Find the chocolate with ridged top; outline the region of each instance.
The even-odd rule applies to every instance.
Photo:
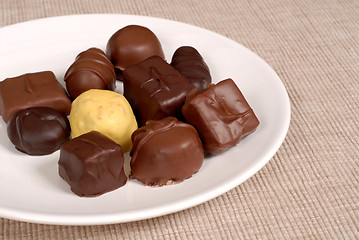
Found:
[[[115,67],[116,68],[122,71],[128,67],[137,64],[142,61],[152,56],[158,56],[164,59],[164,55],[161,44],[159,40],[155,34],[149,29],[145,27],[137,25],[129,25],[123,28],[122,28],[112,35],[107,43],[106,52]]]
[[[62,144],[70,139],[70,127],[69,122],[65,114],[54,109],[45,107],[34,107],[32,108],[24,109],[12,115],[7,124],[7,133],[10,140],[15,146],[17,150],[32,155],[45,155],[53,153],[60,148]]]
[[[212,81],[209,68],[200,54],[196,49],[190,46],[183,46],[178,48],[173,55],[172,59],[171,64],[176,70],[184,76],[199,90],[206,89]]]
[[[91,48],[87,50],[82,52],[78,55],[73,63],[69,68],[65,74],[64,79],[68,93],[74,99],[83,92],[91,89],[114,90],[115,88],[116,77],[113,65],[106,55],[101,49],[95,48]]]
[[[99,132],[95,131],[91,131],[91,132],[84,134],[65,143],[61,146],[59,162],[59,175],[71,186],[71,191],[80,196],[91,197],[98,196],[123,186],[127,181],[123,166],[124,162],[124,158],[121,146]]]
[[[201,141],[195,128],[188,124],[179,121],[173,117],[168,117],[163,119],[154,121],[150,121],[144,126],[136,130],[132,135],[133,147],[130,155],[132,156],[130,164],[131,166],[131,172],[130,177],[138,180],[144,184],[150,186],[161,186],[173,183],[178,183],[190,177],[199,170],[202,165],[204,158],[204,151]]]
[[[259,124],[259,122],[256,116],[244,97],[232,79],[226,79],[214,85],[210,85],[208,89],[200,91],[193,91],[187,95],[185,104],[182,109],[183,115],[188,123],[192,124],[197,130],[202,140],[205,150],[212,154],[219,154],[236,145],[245,137],[252,133],[256,129]]]
[[[64,90],[58,82],[53,72],[49,71],[42,72],[30,73],[12,78],[8,78],[1,82],[0,83],[0,113],[4,121],[7,122],[12,115],[20,110],[32,107],[50,107],[65,113],[67,116],[70,112],[71,106],[71,102]]]
[[[178,118],[182,117],[181,112],[181,108],[184,102],[186,96],[194,87],[187,79],[176,71],[173,67],[158,56],[153,56],[136,65],[130,67],[125,70],[123,74],[124,91],[124,95],[130,103],[137,118],[137,121],[140,126],[144,125],[149,120],[157,120],[169,116],[173,116]]]

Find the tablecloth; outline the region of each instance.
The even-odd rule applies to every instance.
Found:
[[[207,1],[183,0],[179,1],[165,0],[101,0],[0,0],[0,27],[39,18],[75,14],[102,13],[132,14],[164,18],[191,24],[216,32],[236,41],[255,52],[275,70],[285,85],[291,104],[291,123],[286,139],[274,157],[255,175],[230,191],[214,199],[183,211],[147,220],[116,224],[92,226],[65,226],[36,224],[0,218],[0,239],[359,239],[359,120],[359,1],[353,0],[263,0],[259,1],[241,0],[219,0]]]

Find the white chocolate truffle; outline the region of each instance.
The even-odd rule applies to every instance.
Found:
[[[137,129],[137,122],[130,105],[124,96],[113,91],[105,90],[91,89],[81,94],[73,101],[69,118],[72,138],[82,135],[91,131],[97,131],[102,133],[117,143],[122,147],[122,151],[126,152],[130,150],[132,145],[131,138],[132,133]]]

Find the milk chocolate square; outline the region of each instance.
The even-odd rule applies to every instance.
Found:
[[[232,79],[226,79],[215,85],[210,85],[208,89],[200,91],[193,90],[187,97],[182,110],[183,115],[188,123],[192,124],[198,131],[204,145],[205,150],[212,154],[219,154],[236,145],[245,137],[247,136],[255,130],[259,124],[259,122],[256,116],[241,92]]]
[[[55,109],[68,115],[71,108],[71,102],[63,89],[58,82],[53,72],[49,71],[43,71],[45,72],[30,73],[12,78],[8,78],[1,82],[0,83],[0,114],[6,123],[13,114],[21,110],[32,107],[49,107]]]
[[[70,186],[72,191],[79,196],[94,197],[116,189],[122,186],[126,183],[127,179],[123,169],[124,159],[123,153],[120,145],[119,145],[101,133],[96,131],[92,131],[75,138],[63,144],[60,149],[59,170],[59,174]]]
[[[157,56],[153,56],[143,61],[138,64],[125,69],[123,74],[124,80],[124,95],[131,105],[137,118],[139,125],[144,125],[149,120],[158,120],[168,116],[181,117],[181,108],[188,92],[194,88],[192,84],[183,76],[179,73],[169,64],[161,58]]]

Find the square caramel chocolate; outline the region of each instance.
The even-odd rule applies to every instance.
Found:
[[[43,71],[45,72],[30,73],[12,78],[8,78],[1,82],[0,83],[0,114],[6,123],[13,114],[21,110],[32,107],[50,107],[55,109],[68,115],[71,108],[71,102],[63,89],[58,82],[53,72],[49,71]]]
[[[188,123],[192,124],[198,131],[206,151],[212,154],[219,154],[236,145],[245,137],[247,136],[255,130],[259,124],[259,122],[256,116],[241,92],[232,79],[226,79],[215,85],[210,85],[208,89],[200,91],[193,90],[187,97],[182,110],[183,115]]]
[[[194,88],[192,84],[169,64],[161,58],[157,56],[153,56],[143,61],[138,64],[125,69],[123,73],[124,81],[124,95],[131,105],[137,118],[139,125],[144,125],[149,120],[158,120],[168,116],[181,117],[181,108],[184,102],[186,95]]]
[[[101,195],[105,193],[116,189],[124,185],[127,181],[127,177],[124,172],[124,158],[121,146],[116,143],[109,138],[97,131],[92,131],[68,141],[62,145],[60,149],[59,168],[59,175],[71,186],[71,191],[80,196],[92,197]]]

